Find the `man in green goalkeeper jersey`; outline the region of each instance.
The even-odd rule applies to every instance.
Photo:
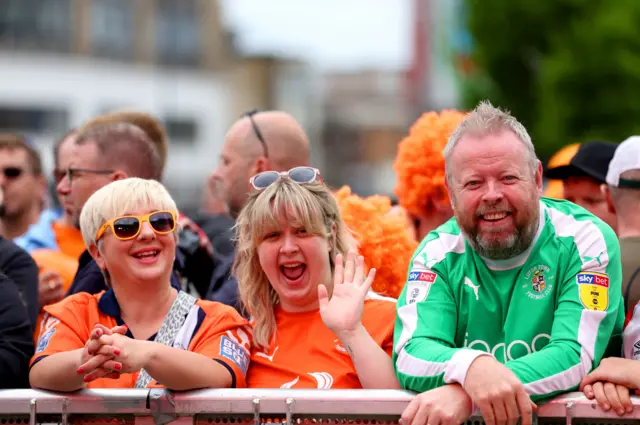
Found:
[[[445,148],[446,183],[455,217],[428,235],[414,254],[405,287],[398,301],[393,360],[402,387],[420,393],[403,414],[402,421],[405,425],[460,423],[470,415],[473,406],[479,409],[487,424],[514,423],[520,416],[524,424],[531,424],[531,412],[536,400],[577,389],[582,378],[598,365],[612,337],[621,335],[624,317],[621,295],[621,269],[619,245],[613,230],[601,220],[571,202],[541,198],[542,169],[526,129],[511,115],[483,102],[459,125]]]

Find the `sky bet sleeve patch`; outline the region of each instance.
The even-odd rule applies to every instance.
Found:
[[[609,300],[608,294],[609,288],[609,279],[607,275],[593,272],[581,272],[576,275],[576,281],[579,287],[579,297],[581,302],[586,309],[597,311],[607,311]]]
[[[226,358],[230,360],[237,365],[242,372],[246,375],[249,363],[249,357],[247,353],[242,346],[229,338],[227,336],[223,336],[220,343],[220,352],[221,356]]]
[[[406,296],[406,303],[411,304],[424,301],[427,297],[432,284],[436,281],[437,275],[431,271],[426,270],[424,271],[410,271],[408,276]]]

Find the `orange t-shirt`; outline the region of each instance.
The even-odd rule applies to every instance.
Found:
[[[53,229],[59,249],[62,252],[77,260],[86,248],[81,231],[74,227],[68,226],[56,221],[51,224]]]
[[[67,293],[72,284],[79,263],[77,258],[68,255],[60,251],[56,251],[49,249],[37,249],[31,252],[32,257],[38,266],[40,274],[50,271],[55,271],[59,274],[62,281],[62,285],[63,293]],[[34,343],[40,334],[40,327],[44,314],[42,307],[39,312],[38,320],[35,327],[34,334]]]
[[[197,300],[196,304],[192,307],[182,327],[177,334],[172,347],[184,349],[207,356],[220,363],[232,374],[232,387],[242,388],[246,386],[245,377],[249,362],[249,351],[251,344],[251,331],[247,320],[243,318],[231,307],[213,301]],[[120,309],[112,289],[97,294],[79,293],[70,296],[58,303],[44,307],[45,313],[35,354],[31,361],[31,367],[37,362],[48,356],[58,353],[83,348],[96,323],[100,323],[109,328],[125,324],[120,317]],[[86,384],[86,388],[134,388],[139,372],[131,374],[121,374],[119,379],[101,378]],[[151,380],[148,387],[162,387],[155,380]],[[129,330],[126,336],[133,337]]]
[[[277,333],[268,352],[252,349],[250,366],[247,378],[247,387],[252,388],[317,388],[358,389],[362,388],[351,358],[334,333],[326,327],[318,310],[302,313],[288,313],[277,307],[276,312]],[[396,310],[395,299],[377,297],[365,300],[362,321],[365,328],[378,345],[384,349],[391,357],[393,346],[393,334]]]

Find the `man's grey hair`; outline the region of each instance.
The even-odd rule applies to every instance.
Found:
[[[449,167],[449,159],[456,145],[462,137],[469,134],[482,136],[489,134],[494,134],[504,130],[512,131],[521,141],[525,145],[529,157],[528,162],[534,175],[539,161],[538,160],[531,138],[526,129],[520,122],[507,111],[495,107],[488,101],[482,101],[458,126],[449,138],[443,152],[445,161],[446,178],[451,183],[451,174],[453,170]]]

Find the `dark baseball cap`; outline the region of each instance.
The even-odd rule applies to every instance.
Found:
[[[592,141],[581,144],[576,153],[570,161],[569,164],[548,169],[545,174],[547,178],[551,179],[564,180],[572,177],[589,176],[600,182],[605,183],[609,165],[617,148],[618,144],[612,142],[600,141]]]

